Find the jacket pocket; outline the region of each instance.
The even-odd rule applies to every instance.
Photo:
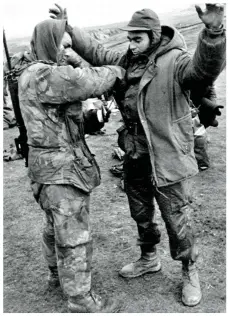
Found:
[[[185,116],[173,122],[172,128],[173,134],[174,139],[176,143],[185,155],[189,153],[193,150],[194,142],[193,130],[192,123],[191,113],[190,113]]]
[[[77,156],[76,154],[75,159],[75,169],[79,177],[79,179],[81,183],[81,189],[86,192],[90,192],[92,189],[100,184],[100,172],[99,172],[97,167],[94,162],[90,162],[87,157],[83,156]]]

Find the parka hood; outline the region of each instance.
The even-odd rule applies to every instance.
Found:
[[[164,54],[173,49],[187,50],[187,46],[183,37],[176,28],[170,26],[162,25],[161,28],[161,36],[160,41],[156,44],[152,44],[147,51],[137,56],[134,56],[129,48],[124,56],[121,60],[121,63],[125,69],[128,65],[130,61],[131,60],[136,60],[141,58],[144,56],[154,56],[154,59]]]
[[[12,56],[11,61],[12,67],[16,76],[20,76],[23,71],[33,63],[40,61],[44,63],[51,64],[56,63],[57,52],[61,41],[65,31],[66,24],[66,20],[54,20],[50,19],[41,22],[35,26],[30,44],[31,48],[30,52],[21,52],[16,54]]]
[[[156,57],[160,57],[159,56],[164,54],[173,49],[176,49],[187,50],[187,46],[185,42],[184,38],[179,32],[176,28],[170,26],[162,25],[161,30],[162,35],[161,36],[161,42],[157,49],[156,53]]]
[[[65,31],[66,24],[66,20],[56,20],[50,19],[41,22],[35,26],[31,41],[31,52],[35,60],[44,60],[49,61],[56,62],[57,52],[61,41]]]

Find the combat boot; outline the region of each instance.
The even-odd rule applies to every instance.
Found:
[[[120,311],[121,306],[117,301],[110,299],[105,299],[91,291],[84,296],[80,296],[70,297],[68,301],[68,308],[69,312],[74,313],[116,313]]]
[[[142,250],[142,254],[140,258],[135,262],[129,264],[123,267],[119,272],[119,274],[123,277],[130,278],[134,278],[142,275],[148,273],[158,272],[161,268],[161,263],[159,258],[157,257],[156,249],[152,252],[143,252]]]
[[[58,270],[57,266],[52,267],[50,266],[49,266],[48,283],[48,287],[50,290],[59,286],[60,286],[60,283],[59,279]]]
[[[198,304],[201,301],[202,295],[199,280],[198,272],[196,268],[195,263],[191,261],[185,261],[187,262],[182,262],[182,270],[183,282],[182,297],[182,301],[184,305],[189,306],[194,306]]]

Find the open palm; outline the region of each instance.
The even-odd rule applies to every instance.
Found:
[[[206,4],[206,8],[205,11],[201,11],[203,10],[197,5],[195,7],[201,21],[209,28],[218,28],[222,25],[224,14],[224,5],[220,4]]]

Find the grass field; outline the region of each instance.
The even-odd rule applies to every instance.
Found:
[[[118,275],[119,269],[125,264],[138,258],[139,251],[135,244],[137,235],[136,226],[129,213],[126,195],[120,189],[118,185],[119,180],[110,174],[109,168],[118,162],[111,157],[117,138],[116,130],[120,124],[120,116],[118,112],[112,114],[110,121],[106,126],[106,131],[105,135],[89,136],[87,141],[100,166],[102,175],[102,183],[93,193],[91,199],[91,220],[93,229],[94,245],[93,268],[93,288],[99,293],[119,298],[124,301],[122,312],[127,313],[226,313],[226,187],[226,118],[224,109],[219,121],[219,128],[208,128],[210,140],[209,154],[211,161],[211,167],[206,171],[198,174],[192,181],[192,211],[200,249],[198,264],[203,295],[203,299],[197,307],[187,308],[181,304],[181,268],[180,263],[173,261],[170,256],[168,244],[168,239],[164,224],[157,210],[157,220],[162,232],[162,240],[158,248],[162,263],[162,270],[156,274],[148,275],[131,280],[122,279]],[[41,253],[42,212],[34,200],[30,188],[26,169],[22,160],[10,162],[4,162],[4,313],[67,313],[66,300],[60,289],[49,293],[46,289],[47,269]],[[219,103],[225,106],[226,100],[226,80],[224,71],[217,80],[216,85]],[[200,25],[190,31],[184,33],[189,50],[193,52]],[[4,130],[4,148],[8,148],[18,134],[17,128]]]

